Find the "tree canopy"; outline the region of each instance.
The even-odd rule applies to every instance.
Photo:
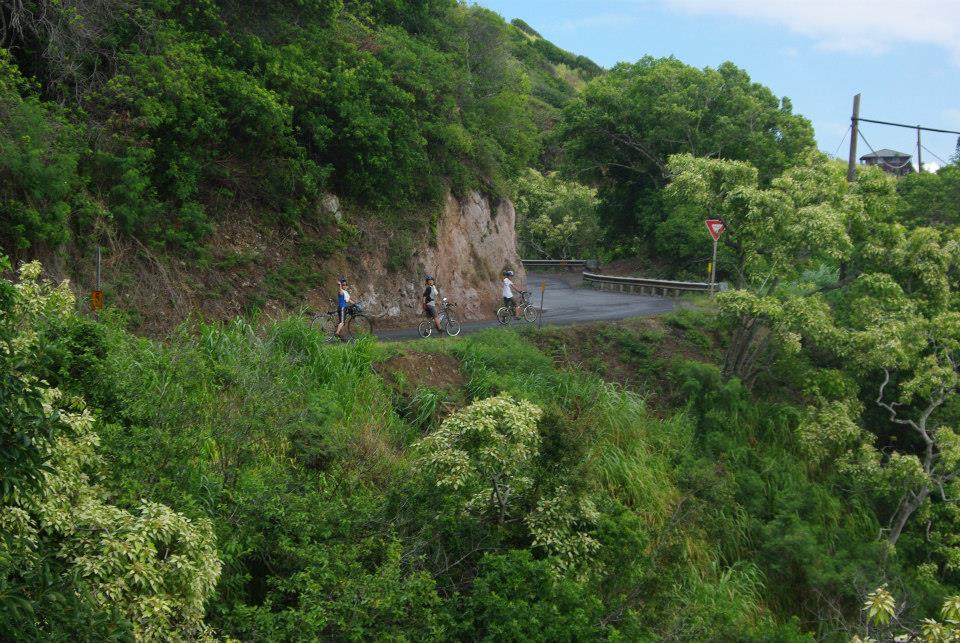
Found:
[[[728,62],[716,68],[696,69],[672,57],[659,59],[648,56],[633,64],[622,63],[589,83],[579,97],[565,108],[558,134],[563,142],[567,172],[579,180],[599,186],[604,223],[619,234],[638,235],[651,244],[655,228],[662,219],[657,191],[669,182],[668,158],[673,154],[688,153],[692,155],[750,162],[757,170],[759,183],[765,186],[814,143],[812,126],[806,119],[793,113],[789,99],[779,99],[767,88],[751,81],[747,73]]]

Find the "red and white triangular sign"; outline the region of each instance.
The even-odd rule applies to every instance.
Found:
[[[718,240],[720,236],[725,229],[723,222],[719,220],[706,220],[705,223],[710,233],[714,240]]]

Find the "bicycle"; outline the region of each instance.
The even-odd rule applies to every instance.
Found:
[[[368,335],[373,336],[373,321],[363,313],[363,306],[359,303],[353,303],[346,308],[345,321],[340,337],[336,336],[335,331],[339,322],[338,311],[336,307],[328,311],[314,314],[311,320],[311,326],[320,328],[327,332],[327,342],[341,341],[352,342],[361,336]],[[328,301],[333,305],[333,300]]]
[[[438,316],[441,330],[450,336],[457,336],[461,331],[461,323],[453,316],[452,310],[457,304],[449,302],[447,298],[443,298],[440,311]],[[419,323],[418,332],[422,338],[430,337],[433,332],[436,328],[432,319],[425,319]]]
[[[498,309],[496,314],[499,323],[503,325],[507,324],[512,320],[519,321],[521,317],[531,323],[537,320],[541,311],[531,303],[529,291],[517,291],[521,299],[519,304],[515,303],[514,307],[520,311],[518,315],[510,307],[502,306]]]

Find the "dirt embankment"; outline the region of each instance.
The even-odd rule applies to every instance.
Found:
[[[477,192],[459,199],[449,194],[436,222],[429,212],[409,218],[418,223],[401,228],[351,210],[329,194],[318,206],[318,217],[295,228],[272,226],[251,215],[238,214],[220,222],[208,243],[209,256],[201,259],[156,252],[128,237],[115,237],[104,241],[102,277],[107,304],[128,311],[138,331],[153,335],[164,333],[192,314],[214,322],[259,311],[263,316],[277,318],[301,309],[326,310],[337,293],[336,278],[343,274],[351,281],[351,293],[376,320],[376,327],[395,327],[415,323],[419,315],[419,299],[425,274],[433,275],[442,294],[458,304],[462,320],[492,318],[500,299],[500,273],[506,268],[516,271],[519,284],[525,280],[516,245],[514,206],[507,200],[494,204]],[[95,261],[92,249],[40,256],[51,279],[70,279],[82,301],[94,286]]]

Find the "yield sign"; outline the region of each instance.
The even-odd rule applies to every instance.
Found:
[[[711,235],[715,241],[719,239],[720,235],[722,234],[725,229],[723,222],[719,220],[706,220],[705,223]]]

